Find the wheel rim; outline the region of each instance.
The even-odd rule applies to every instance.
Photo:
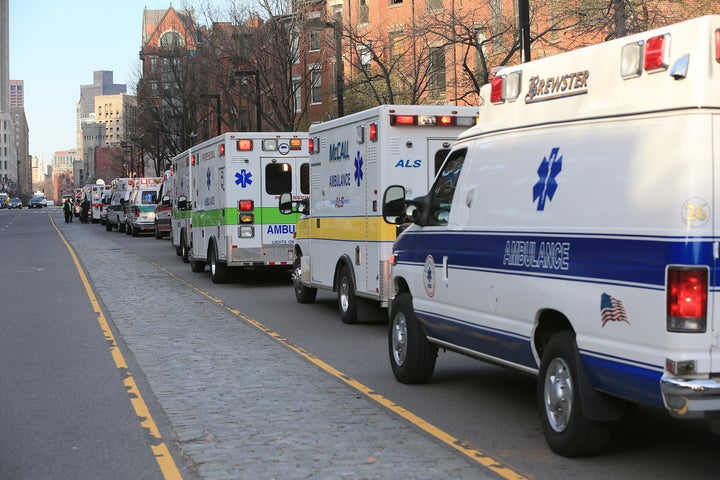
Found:
[[[573,386],[569,368],[566,362],[561,358],[554,358],[548,367],[545,378],[544,387],[544,391],[545,409],[549,423],[553,430],[559,433],[565,431],[569,423],[573,405]]]
[[[340,306],[343,312],[347,312],[349,308],[349,282],[347,277],[343,277],[340,286]]]
[[[397,366],[401,366],[405,363],[407,352],[407,324],[406,319],[403,313],[399,313],[394,316],[391,332],[392,350],[393,358]]]
[[[302,288],[301,281],[301,267],[299,264],[293,269],[292,278],[294,287],[296,292],[300,292]]]

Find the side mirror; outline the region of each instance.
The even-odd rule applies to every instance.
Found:
[[[292,193],[284,193],[280,195],[279,202],[279,209],[281,214],[290,214],[299,213],[302,215],[309,215],[309,199],[296,200],[292,200]]]
[[[180,196],[178,199],[177,206],[180,211],[184,211],[188,209],[187,197],[185,196]]]
[[[406,192],[404,187],[400,185],[394,185],[387,188],[383,196],[382,209],[382,213],[384,220],[388,223],[397,225],[402,223],[405,216],[404,212],[406,204],[405,198]]]
[[[162,206],[168,207],[171,206],[171,200],[170,196],[166,195],[164,197],[163,195],[161,202]]]

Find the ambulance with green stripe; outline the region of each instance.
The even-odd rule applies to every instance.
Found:
[[[371,299],[387,307],[390,281],[388,261],[396,235],[396,227],[383,222],[380,207],[383,193],[388,186],[395,184],[405,185],[409,199],[427,191],[440,165],[459,134],[476,123],[478,108],[467,106],[431,105],[383,105],[344,117],[311,126],[309,132],[311,149],[310,160],[310,197],[308,202],[300,203],[286,195],[281,200],[281,211],[306,213],[297,223],[296,258],[293,275],[296,298],[300,303],[312,303],[315,299],[318,288],[337,292],[339,313],[344,323],[356,323],[358,319],[356,297]]]
[[[289,192],[299,200],[307,197],[309,188],[307,183],[309,167],[307,133],[244,132],[240,133],[226,133],[193,147],[189,156],[190,160],[188,180],[190,187],[188,198],[191,203],[190,253],[189,260],[193,271],[202,272],[208,264],[213,283],[226,282],[230,268],[291,268],[294,259],[293,238],[297,216],[285,216],[280,214],[277,207],[280,193]]]

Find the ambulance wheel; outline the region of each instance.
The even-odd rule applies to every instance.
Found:
[[[112,231],[113,227],[111,223],[107,222],[105,222],[105,227],[108,232]]]
[[[226,264],[219,262],[217,252],[214,244],[211,244],[209,254],[208,254],[210,269],[210,273],[212,282],[216,284],[221,284],[227,281],[228,268]]]
[[[315,301],[318,289],[305,286],[301,283],[301,259],[298,255],[294,262],[292,276],[294,290],[297,302],[302,304],[311,303]]]
[[[128,224],[126,222],[124,230],[127,236],[128,234],[128,236],[132,235],[132,227]]]
[[[154,227],[154,235],[155,239],[159,240],[163,238],[163,234],[160,231],[157,222],[155,222]]]
[[[125,225],[120,223],[118,223],[117,228],[118,233],[121,233],[125,231]]]
[[[575,457],[599,452],[609,443],[612,423],[589,420],[585,415],[580,397],[577,362],[579,358],[574,338],[571,332],[565,331],[552,336],[543,351],[538,379],[537,390],[538,404],[543,433],[549,447],[557,454],[567,457]]]
[[[139,228],[137,227],[132,227],[131,235],[134,237],[138,237],[139,233]]]
[[[183,263],[188,263],[189,261],[189,249],[186,240],[185,236],[185,232],[183,231],[181,235],[180,247],[181,249],[181,255]]]
[[[205,268],[205,263],[206,262],[193,260],[191,258],[190,262],[191,270],[196,273],[204,272]]]
[[[353,324],[357,323],[357,300],[355,296],[355,286],[348,266],[344,265],[341,270],[338,286],[338,308],[342,321],[347,324]]]
[[[405,384],[415,384],[428,382],[433,373],[437,357],[438,348],[427,340],[415,315],[410,294],[402,293],[396,297],[391,306],[391,312],[388,342],[390,362],[392,367],[393,373],[398,381]]]
[[[182,246],[178,246],[174,248],[176,249],[175,250],[176,256],[182,256],[183,254],[183,250]]]

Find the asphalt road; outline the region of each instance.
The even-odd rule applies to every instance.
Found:
[[[223,399],[225,422],[250,422],[246,400],[239,400],[236,408],[229,399],[250,371],[223,382],[252,359],[252,350],[269,355],[253,368],[260,371],[279,365],[282,373],[262,374],[263,390],[272,390],[274,412],[291,403],[302,425],[278,424],[293,439],[292,429],[313,433],[304,440],[315,448],[301,453],[293,465],[276,454],[289,446],[265,439],[277,468],[241,478],[434,478],[614,478],[716,478],[714,456],[720,442],[702,423],[671,420],[663,411],[634,408],[618,426],[613,448],[607,454],[581,459],[564,459],[551,453],[542,439],[534,401],[535,378],[442,351],[432,381],[426,385],[406,386],[394,381],[387,358],[385,312],[364,304],[362,324],[345,326],[338,318],[333,295],[321,292],[313,305],[296,304],[288,275],[245,272],[226,285],[212,285],[208,274],[192,273],[166,241],[148,236],[133,238],[92,224],[59,226],[74,247],[104,305],[108,320],[131,363],[130,369],[138,384],[184,478],[239,478],[237,471],[249,472],[257,466],[225,468],[211,457],[235,441],[245,458],[258,444],[249,444],[237,427],[222,433],[203,412],[208,393]],[[0,274],[19,286],[0,290],[0,324],[5,331],[0,339],[0,431],[0,478],[49,478],[42,475],[11,476],[5,465],[40,465],[48,471],[68,463],[66,445],[86,438],[61,423],[53,434],[57,418],[88,418],[84,433],[114,422],[102,416],[107,404],[120,418],[111,426],[136,437],[110,433],[92,457],[122,455],[128,450],[132,459],[150,456],[149,464],[133,460],[142,476],[65,476],[53,478],[153,478],[144,473],[160,470],[151,454],[151,444],[131,408],[96,318],[77,285],[78,276],[56,232],[49,226],[47,211],[0,211],[0,245],[13,244],[13,256],[4,255]],[[346,456],[379,459],[372,465],[342,464],[344,453],[333,453],[342,436],[315,428],[323,422],[323,416],[341,415],[340,428],[348,421],[359,434]],[[140,312],[128,316],[123,306],[139,296],[126,286],[138,264],[144,271]],[[183,314],[167,313],[163,303],[178,292],[185,305]],[[160,344],[147,345],[155,335],[188,352],[176,358]],[[76,329],[58,328],[59,317],[84,318]],[[186,314],[193,322],[182,339],[173,330]],[[185,424],[193,420],[204,426],[194,441]],[[167,373],[168,364],[188,362],[182,375]],[[207,363],[218,379],[189,366],[194,362]],[[340,373],[335,376],[325,368],[304,370],[315,359]],[[471,449],[476,458],[469,458],[452,445],[453,441]],[[239,338],[248,325],[263,338]],[[307,411],[302,406],[314,392],[323,392]],[[364,443],[379,444],[388,454],[387,460]],[[193,407],[178,398],[191,398],[195,390],[202,391]],[[387,405],[400,407],[415,416],[406,419]],[[302,380],[289,387],[277,385],[295,376]],[[216,342],[198,354],[196,343]],[[325,467],[316,463],[326,455],[335,455]],[[105,370],[86,375],[85,365]],[[117,447],[109,442],[129,442],[133,448]],[[319,413],[322,418],[300,419],[306,413]],[[98,402],[85,400],[100,389]],[[43,436],[28,449],[22,443]],[[93,359],[76,357],[97,350]],[[60,404],[67,412],[48,413]],[[9,319],[33,318],[36,324]],[[27,419],[33,419],[34,430],[26,429]],[[361,386],[342,383],[349,378]],[[158,328],[157,334],[148,330],[150,324]],[[218,413],[217,403],[208,411]],[[103,248],[108,265],[102,264]]]

